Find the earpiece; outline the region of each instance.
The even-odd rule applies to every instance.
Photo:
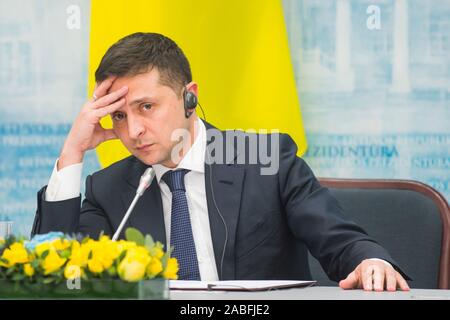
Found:
[[[196,95],[192,92],[188,91],[185,87],[185,89],[183,93],[184,104],[185,114],[186,118],[189,118],[191,114],[192,114],[198,103],[198,99]]]

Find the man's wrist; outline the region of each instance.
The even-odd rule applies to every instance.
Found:
[[[84,152],[74,149],[66,149],[64,148],[58,160],[57,165],[57,170],[59,171],[71,165],[82,163],[84,156]]]
[[[61,201],[69,199],[78,197],[80,193],[81,185],[81,179],[83,163],[79,163],[68,166],[61,170],[57,171],[57,160],[54,167],[53,171],[46,190],[45,196],[45,200],[50,202],[57,201]]]

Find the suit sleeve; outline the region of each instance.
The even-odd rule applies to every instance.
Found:
[[[307,164],[296,155],[297,147],[293,140],[287,135],[280,135],[280,160],[279,181],[281,198],[286,211],[287,219],[290,228],[295,237],[305,243],[313,256],[319,261],[325,271],[332,280],[337,281],[345,278],[362,260],[370,258],[379,258],[387,261],[396,267],[396,263],[385,249],[380,246],[377,242],[370,238],[364,230],[353,222],[344,218],[342,209],[335,198],[331,194],[327,188],[322,187]]]
[[[31,233],[31,235],[47,233],[53,231],[60,231],[69,234],[78,233],[95,238],[103,231],[104,234],[112,234],[111,228],[108,220],[103,210],[96,202],[92,189],[92,177],[88,176],[86,180],[86,193],[80,209],[81,196],[71,199],[60,201],[54,201],[50,202],[45,200],[45,195],[46,187],[44,187],[38,192],[37,199],[37,209]]]

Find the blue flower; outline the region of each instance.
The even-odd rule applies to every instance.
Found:
[[[46,234],[35,235],[30,241],[29,241],[25,243],[25,247],[29,250],[34,250],[36,246],[46,242],[50,242],[59,238],[63,238],[64,237],[64,233],[60,232],[50,232]]]

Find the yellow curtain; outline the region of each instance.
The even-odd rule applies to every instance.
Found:
[[[92,93],[95,84],[94,73],[103,55],[109,47],[123,36],[136,32],[154,32],[161,33],[171,38],[181,47],[191,64],[193,79],[199,83],[199,100],[204,109],[208,122],[221,129],[277,129],[281,132],[289,133],[299,146],[299,155],[303,154],[307,147],[289,52],[287,35],[283,16],[281,0],[232,0],[222,1],[200,0],[139,0],[123,1],[91,0],[90,58],[89,71],[89,92]],[[130,154],[118,140],[104,143],[97,148],[100,163],[104,167]],[[111,127],[110,117],[105,117],[102,121],[103,127]],[[198,107],[197,114],[202,115]]]

